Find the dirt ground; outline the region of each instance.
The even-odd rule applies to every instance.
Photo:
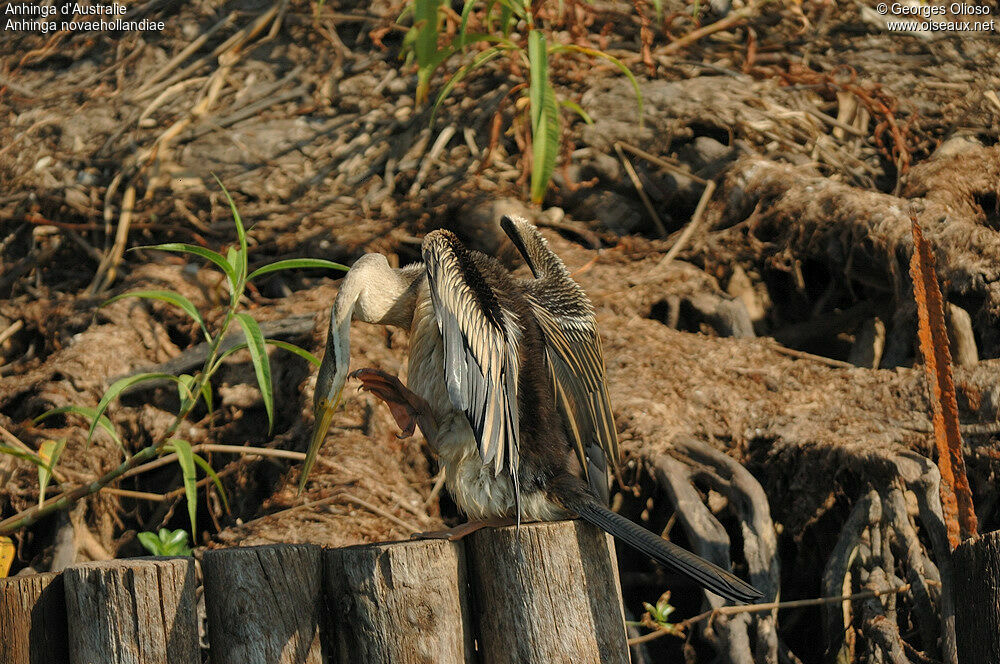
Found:
[[[106,297],[145,287],[180,291],[218,326],[224,305],[218,274],[187,259],[135,247],[181,241],[219,250],[235,242],[230,212],[213,175],[229,189],[249,230],[251,267],[287,257],[324,258],[349,264],[364,252],[382,252],[397,266],[417,260],[422,234],[442,226],[525,273],[496,223],[503,212],[523,212],[539,225],[596,305],[629,487],[619,488],[614,507],[698,551],[704,533],[678,509],[678,489],[659,472],[679,459],[710,517],[731,538],[737,568],[788,600],[825,595],[834,552],[869,536],[847,530],[856,508],[872,490],[889,515],[897,486],[908,504],[897,532],[915,532],[932,582],[941,551],[919,489],[934,473],[913,459],[935,456],[909,270],[914,217],[932,244],[945,299],[969,476],[981,531],[1000,529],[997,485],[1000,345],[1000,38],[997,33],[891,33],[872,7],[824,2],[664,4],[662,20],[646,2],[567,2],[565,16],[547,15],[559,36],[619,57],[640,78],[642,122],[631,85],[610,63],[565,57],[551,71],[560,94],[581,104],[594,123],[565,114],[562,157],[543,207],[528,207],[525,131],[515,100],[528,72],[496,61],[458,85],[430,126],[430,108],[415,104],[415,70],[401,61],[400,3],[151,0],[128,4],[132,13],[165,21],[165,30],[140,33],[3,32],[0,61],[0,419],[5,443],[36,449],[47,439],[68,439],[50,494],[90,481],[120,464],[122,451],[103,433],[88,445],[82,421],[71,416],[31,422],[50,407],[96,405],[112,380],[143,370],[190,371],[201,337],[196,324],[168,304],[124,300],[98,309]],[[435,487],[436,463],[419,438],[398,439],[392,418],[370,395],[349,390],[303,498],[296,496],[299,462],[275,456],[207,453],[229,494],[228,512],[208,482],[199,495],[199,540],[207,546],[285,542],[337,545],[398,539],[457,520],[455,506]],[[142,554],[136,532],[187,526],[180,470],[174,463],[132,476],[14,535],[19,552],[12,571],[51,569],[57,562]],[[313,369],[302,359],[274,350],[275,422],[271,435],[248,352],[235,353],[214,381],[216,413],[196,412],[182,432],[189,441],[304,452],[312,424]],[[684,654],[686,661],[778,661],[884,661],[861,612],[830,633],[828,613],[810,609],[739,623],[760,639],[755,660],[724,627],[693,631],[687,642],[665,637],[633,652],[635,662]],[[261,280],[243,302],[266,330],[319,354],[338,280],[316,269]],[[163,436],[179,403],[175,388],[154,387],[128,393],[107,412],[132,453]],[[625,552],[620,566],[631,619],[670,585],[682,618],[697,613],[702,596]],[[354,367],[375,366],[405,377],[406,332],[356,324],[351,335]],[[39,500],[34,466],[0,455],[0,518],[11,517]],[[901,598],[896,636],[910,661],[949,661],[946,640],[914,637],[921,598]],[[901,558],[840,577],[841,587],[863,590],[874,567],[907,580],[910,562]],[[677,442],[690,439],[747,467],[752,480],[729,478],[722,467]],[[750,481],[764,490],[764,516],[746,488]],[[773,547],[761,569],[749,544]],[[928,601],[936,614],[949,610],[938,589]],[[771,529],[770,540],[749,526],[752,514]]]

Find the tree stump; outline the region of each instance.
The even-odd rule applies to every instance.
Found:
[[[112,664],[200,664],[195,590],[197,584],[193,558],[139,558],[85,563],[71,566],[64,571],[70,658],[72,662]]]
[[[69,658],[67,643],[67,618],[62,576],[59,572],[17,576],[0,580],[0,662],[7,664],[68,664]]]
[[[324,552],[326,597],[331,616],[331,659],[342,663],[461,664],[474,661],[471,628],[466,597],[466,566],[464,549],[460,543],[437,540],[426,540],[331,549]]]
[[[951,555],[954,578],[953,591],[959,663],[966,664],[1000,662],[1000,530],[969,539],[958,546]]]
[[[479,642],[484,664],[535,662],[601,662],[605,664],[628,663],[629,657],[613,539],[609,535],[581,521],[521,524],[519,534],[514,527],[481,530],[471,536],[467,545],[471,583],[475,599]]]
[[[294,544],[221,549],[206,551],[202,562],[212,664],[323,664],[318,624],[322,598],[320,548],[314,545]]]

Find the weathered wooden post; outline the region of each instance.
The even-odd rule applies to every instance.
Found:
[[[318,625],[322,598],[320,548],[314,545],[291,544],[207,550],[202,562],[212,664],[323,664]]]
[[[960,664],[976,664],[990,662],[1000,662],[1000,530],[970,538],[958,546],[952,554],[953,582],[958,660]]]
[[[474,661],[471,632],[466,595],[466,574],[465,553],[461,544],[438,540],[425,540],[331,549],[324,552],[326,598],[330,613],[331,660],[344,664],[369,663],[421,664],[431,662],[443,664],[461,664]]]
[[[81,563],[68,568],[63,572],[68,623],[70,661],[76,664],[200,664],[195,589],[197,584],[193,558],[137,558],[131,559]]]
[[[629,662],[615,552],[612,537],[581,521],[522,524],[519,533],[512,527],[482,530],[471,535],[467,544],[471,584],[475,598],[479,642],[484,664],[535,662],[596,662],[616,664]]]
[[[68,664],[66,607],[63,586],[63,579],[61,573],[43,573],[18,576],[0,580],[0,661],[4,664]]]

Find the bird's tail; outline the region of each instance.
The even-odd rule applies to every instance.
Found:
[[[750,603],[763,597],[762,593],[733,574],[698,556],[664,539],[601,505],[592,497],[577,493],[571,500],[561,497],[565,506],[575,512],[585,521],[598,527],[655,559],[664,565],[692,579],[717,595],[740,603]]]

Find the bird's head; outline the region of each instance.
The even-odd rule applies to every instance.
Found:
[[[350,326],[356,306],[363,292],[364,278],[364,265],[371,262],[367,255],[357,261],[341,282],[330,317],[324,357],[319,368],[314,394],[314,428],[299,482],[299,494],[302,490],[331,424],[333,416],[341,400],[348,373],[350,360]]]

